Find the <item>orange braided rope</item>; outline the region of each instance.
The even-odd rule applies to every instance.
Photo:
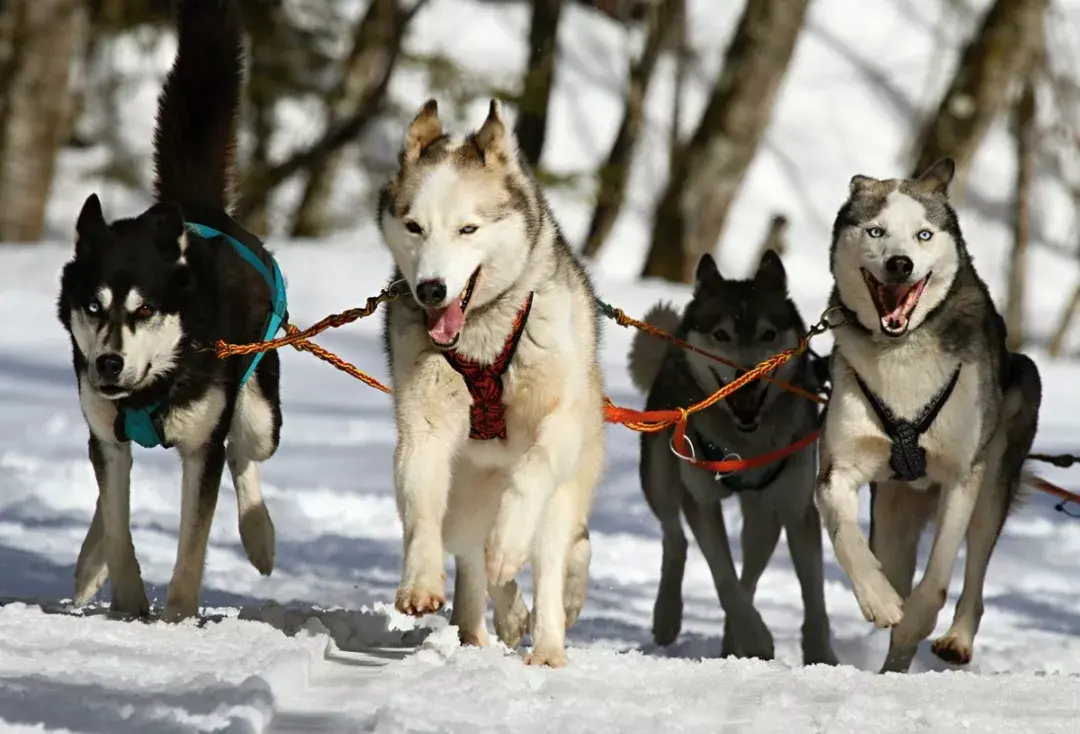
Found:
[[[755,366],[705,399],[686,408],[655,411],[641,411],[614,405],[608,397],[604,398],[606,422],[620,424],[639,432],[656,432],[672,426],[684,425],[690,415],[710,407],[752,381],[764,379],[817,402],[825,402],[820,397],[782,381],[773,380],[768,374],[807,349],[811,338],[831,328],[824,316],[822,321],[815,325],[794,349],[785,350]],[[380,304],[395,300],[406,292],[407,284],[397,280],[377,295],[367,299],[365,306],[330,315],[303,331],[291,324],[286,325],[286,336],[271,340],[246,344],[231,344],[219,339],[214,348],[218,359],[267,351],[289,345],[300,351],[306,351],[370,386],[390,395],[391,389],[347,361],[310,341],[311,337],[331,328],[336,328],[372,315]],[[622,326],[631,326],[690,350],[737,368],[738,366],[641,321],[630,318],[620,309],[613,309],[605,304],[600,308]]]

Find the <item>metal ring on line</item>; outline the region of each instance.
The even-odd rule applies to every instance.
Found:
[[[721,462],[725,462],[733,460],[741,462],[742,458],[740,454],[732,452],[724,456]],[[720,472],[716,472],[714,478],[715,481],[719,481],[728,476],[738,473],[737,471],[731,471],[726,473]]]
[[[684,439],[689,447],[690,451],[690,456],[688,457],[680,453],[674,446],[674,436],[673,434],[669,441],[669,447],[671,451],[675,456],[684,461],[696,461],[696,452],[693,444],[689,437],[684,435]]]

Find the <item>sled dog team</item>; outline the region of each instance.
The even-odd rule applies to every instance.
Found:
[[[687,523],[709,566],[725,616],[724,653],[772,659],[773,639],[753,601],[757,583],[785,530],[803,598],[803,662],[835,664],[823,589],[822,524],[867,620],[892,632],[884,671],[906,671],[945,603],[961,540],[968,542],[963,588],[951,627],[932,650],[950,663],[968,663],[983,610],[982,588],[991,553],[1022,482],[1022,465],[1033,441],[1041,397],[1040,375],[1030,358],[1006,350],[1004,324],[974,267],[948,196],[954,163],[944,158],[916,179],[853,178],[834,225],[830,256],[835,344],[830,360],[831,401],[823,415],[813,403],[766,381],[753,383],[691,419],[688,436],[698,458],[750,457],[782,449],[824,424],[819,444],[757,469],[718,478],[674,455],[668,432],[640,435],[640,476],[646,500],[663,528],[663,561],[653,620],[655,642],[668,645],[680,634]],[[383,320],[398,437],[394,459],[395,496],[403,528],[404,566],[395,607],[411,616],[435,612],[446,603],[445,552],[455,557],[452,621],[463,644],[487,646],[486,608],[491,597],[496,637],[512,648],[531,636],[530,665],[565,665],[565,635],[584,605],[591,551],[587,519],[604,462],[604,386],[597,356],[599,323],[591,281],[567,243],[495,100],[479,129],[462,136],[445,131],[434,99],[421,106],[405,133],[397,168],[379,196],[378,227],[412,296],[389,303]],[[99,496],[77,563],[75,603],[86,604],[110,578],[114,612],[146,617],[149,607],[129,529],[131,443],[177,449],[182,462],[180,538],[163,617],[180,621],[197,612],[208,535],[226,464],[236,489],[242,544],[253,566],[265,575],[274,568],[275,533],[260,490],[259,467],[278,447],[282,421],[278,354],[218,360],[211,347],[219,339],[240,344],[272,338],[288,317],[282,278],[271,254],[228,215],[243,67],[242,23],[231,0],[181,0],[177,54],[159,99],[154,140],[155,204],[134,218],[109,220],[92,194],[77,217],[75,254],[62,273],[57,315],[71,337],[72,357]],[[681,312],[660,303],[648,314],[649,323],[746,368],[798,343],[807,326],[789,295],[784,263],[769,251],[748,280],[726,278],[709,254],[700,258],[692,299]],[[630,373],[650,410],[684,407],[718,390],[742,372],[639,333],[629,355]],[[720,502],[734,494],[743,510],[742,573],[736,574]],[[779,367],[773,378],[815,393],[824,387],[805,354]],[[917,541],[931,515],[936,529],[925,572],[914,586]],[[858,488],[870,484],[872,517],[868,539],[858,525]],[[536,592],[529,610],[514,580],[528,564]]]

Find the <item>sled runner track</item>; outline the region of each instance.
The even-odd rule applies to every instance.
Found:
[[[828,399],[771,377],[771,373],[790,360],[806,351],[812,339],[842,325],[844,321],[832,321],[831,316],[839,310],[834,307],[825,310],[817,323],[811,326],[795,348],[782,351],[756,365],[703,400],[688,407],[671,410],[645,411],[618,406],[605,397],[605,422],[622,425],[636,432],[651,433],[674,427],[671,449],[681,459],[694,466],[721,476],[750,470],[772,464],[813,444],[821,434],[819,428],[784,448],[758,456],[746,458],[736,456],[722,461],[697,460],[694,448],[685,435],[689,416],[714,405],[753,381],[763,379],[783,389],[825,406]],[[213,348],[219,359],[275,350],[285,346],[308,352],[375,389],[390,395],[391,389],[346,360],[312,342],[311,338],[331,328],[337,328],[372,315],[381,304],[393,301],[409,293],[404,279],[393,282],[378,294],[367,298],[364,306],[328,316],[304,330],[286,323],[286,336],[270,340],[245,344],[231,344],[219,339]],[[597,310],[621,326],[636,329],[736,369],[746,369],[675,336],[629,316],[622,310],[597,299]],[[1080,505],[1080,496],[1037,476],[1030,486],[1062,500],[1054,509],[1072,516],[1065,505],[1069,503]],[[1049,455],[1032,453],[1027,459],[1067,467],[1071,455]]]

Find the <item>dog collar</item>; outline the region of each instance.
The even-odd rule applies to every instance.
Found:
[[[503,401],[503,377],[513,357],[528,318],[533,300],[531,291],[515,318],[512,329],[505,342],[503,350],[492,363],[484,365],[453,350],[444,351],[443,355],[450,366],[462,376],[472,399],[470,410],[470,439],[480,440],[507,439],[506,407]]]
[[[221,222],[222,228],[231,230],[234,234],[230,234],[209,225],[186,221],[185,226],[188,231],[206,240],[222,238],[231,245],[236,252],[265,279],[271,291],[271,309],[264,328],[264,340],[270,340],[288,320],[287,300],[283,276],[275,259],[262,245],[260,241],[226,216]],[[145,448],[170,447],[164,438],[163,416],[165,411],[162,401],[157,401],[144,407],[121,409],[114,428],[118,441],[133,441]],[[238,384],[238,391],[250,379],[265,352],[256,352]]]
[[[766,489],[776,480],[787,464],[791,457],[790,455],[778,461],[774,462],[758,469],[753,469],[738,473],[724,475],[719,477],[720,483],[733,492],[738,493],[746,491],[760,491]],[[699,431],[694,431],[695,446],[702,459],[711,462],[721,462],[731,458],[731,452],[705,439]]]
[[[918,444],[919,438],[930,428],[940,411],[951,395],[959,378],[962,365],[958,365],[951,378],[930,400],[921,410],[918,418],[912,421],[896,416],[880,397],[872,392],[857,372],[853,371],[858,385],[878,418],[883,430],[892,439],[890,461],[890,466],[894,473],[893,479],[910,482],[926,477],[926,450]]]

